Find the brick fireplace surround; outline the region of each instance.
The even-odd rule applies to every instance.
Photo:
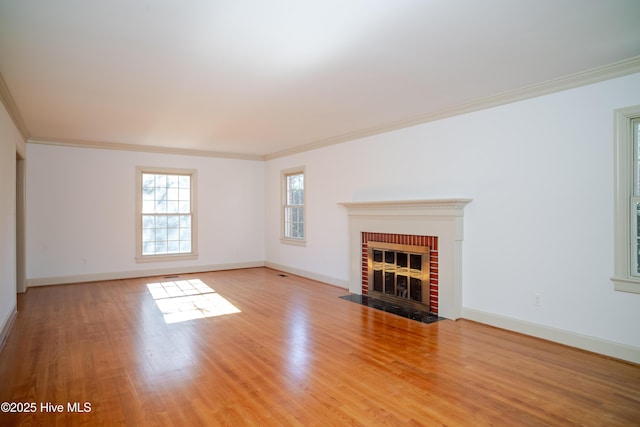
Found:
[[[362,202],[347,202],[338,204],[347,208],[349,219],[349,292],[360,295],[368,293],[367,249],[369,241],[377,241],[431,247],[430,267],[430,299],[432,313],[450,319],[461,318],[462,304],[462,252],[464,208],[472,199],[429,199],[422,200]]]
[[[369,291],[368,274],[368,241],[387,243],[391,243],[405,245],[430,247],[429,262],[430,266],[429,273],[429,301],[430,313],[438,315],[438,236],[421,236],[401,234],[373,233],[369,232],[362,232],[362,295],[368,295]]]

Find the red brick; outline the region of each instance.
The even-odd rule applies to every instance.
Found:
[[[362,240],[361,251],[362,289],[363,295],[368,295],[368,242],[375,242],[390,243],[419,246],[425,246],[430,248],[429,261],[430,276],[429,283],[430,288],[431,310],[433,313],[437,314],[439,293],[438,285],[439,281],[438,266],[439,257],[438,248],[438,236],[424,236],[401,234],[362,232],[361,235]]]

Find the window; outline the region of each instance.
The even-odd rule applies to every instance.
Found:
[[[629,292],[640,293],[640,141],[640,106],[616,110],[615,115],[615,144],[614,159],[615,163],[614,220],[614,275],[613,279],[616,290]]]
[[[301,244],[305,244],[305,230],[306,226],[305,221],[305,176],[303,167],[282,172],[283,180],[283,235],[282,239],[284,243]]]
[[[197,255],[196,232],[195,192],[196,186],[196,171],[190,170],[146,168],[137,168],[137,261],[163,261],[177,259],[194,259]]]

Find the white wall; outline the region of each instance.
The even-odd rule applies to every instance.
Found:
[[[467,197],[474,199],[465,210],[465,239],[463,245],[463,305],[466,309],[613,342],[640,349],[640,295],[614,291],[610,280],[613,270],[613,109],[640,104],[640,73],[558,93],[425,124],[269,161],[266,166],[266,244],[267,262],[331,278],[337,284],[348,281],[348,222],[346,210],[335,203],[349,201]],[[297,166],[306,166],[308,212],[306,248],[280,244],[280,170]],[[534,306],[535,293],[542,296],[541,307]]]
[[[27,280],[31,285],[73,281],[89,278],[129,276],[134,273],[194,270],[264,262],[264,192],[263,179],[264,163],[257,161],[228,159],[28,144],[27,194]],[[190,168],[198,170],[198,208],[199,256],[197,260],[159,263],[135,263],[135,198],[136,166]]]
[[[16,311],[16,236],[15,232],[16,218],[16,149],[21,143],[21,138],[4,106],[0,102],[0,334]]]

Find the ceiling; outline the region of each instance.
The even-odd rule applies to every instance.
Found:
[[[112,0],[0,0],[0,70],[28,139],[86,143],[111,143],[268,157],[296,149],[348,139],[422,121],[462,106],[624,61],[638,65],[640,53],[640,0]]]

